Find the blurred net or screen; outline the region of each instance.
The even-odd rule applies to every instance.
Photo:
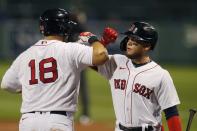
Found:
[[[197,64],[197,59],[193,56],[197,55],[197,20],[196,9],[197,1],[193,0],[184,1],[180,0],[167,1],[161,0],[126,0],[122,1],[104,0],[95,1],[91,0],[42,0],[44,1],[36,0],[0,0],[0,22],[1,20],[0,29],[0,59],[14,58],[21,52],[36,42],[41,36],[39,32],[39,24],[38,26],[39,15],[45,10],[49,8],[55,8],[60,7],[71,11],[76,11],[85,13],[87,17],[86,26],[88,30],[100,36],[105,26],[112,26],[120,32],[127,30],[132,21],[146,21],[152,24],[157,28],[159,35],[159,40],[155,50],[152,56],[156,61],[165,63],[182,64]],[[108,47],[110,54],[121,53],[119,49],[119,43],[123,36],[120,35],[116,43]]]

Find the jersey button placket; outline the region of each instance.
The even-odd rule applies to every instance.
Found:
[[[126,106],[126,117],[125,115],[126,119],[126,124],[131,124],[131,92],[129,93],[127,93],[126,98],[126,104],[125,102]]]

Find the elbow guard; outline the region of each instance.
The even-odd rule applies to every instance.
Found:
[[[128,40],[129,42],[129,37],[125,37],[120,43],[120,47],[121,51],[126,51],[127,45]]]

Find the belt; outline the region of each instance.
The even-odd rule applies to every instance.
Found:
[[[65,111],[47,111],[45,112],[49,112],[51,114],[57,114],[67,116],[67,112]],[[44,115],[45,111],[31,111],[33,112],[26,112],[29,113],[37,113],[37,112],[41,114],[43,113]]]
[[[124,131],[142,131],[142,127],[126,127],[120,124],[119,123],[119,128]],[[145,128],[145,131],[153,131],[153,127],[151,126],[149,126]]]

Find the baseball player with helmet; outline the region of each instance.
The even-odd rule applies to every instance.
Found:
[[[116,118],[116,126],[115,131],[163,131],[162,120],[162,111],[164,111],[167,120],[169,131],[182,131],[181,123],[178,111],[177,106],[180,102],[174,85],[171,77],[168,71],[164,69],[158,64],[151,59],[148,53],[155,48],[158,38],[158,34],[156,30],[153,26],[148,23],[144,22],[134,22],[131,26],[128,31],[124,32],[125,38],[121,41],[120,45],[120,49],[125,52],[125,55],[116,54],[109,56],[109,60],[105,64],[97,66],[97,71],[109,80],[110,85],[112,94],[113,102]]]
[[[73,114],[76,110],[80,81],[80,72],[84,69],[89,66],[102,64],[109,59],[106,48],[103,45],[97,38],[97,37],[90,33],[83,35],[89,41],[90,47],[76,42],[66,42],[70,34],[71,34],[76,23],[70,20],[70,14],[67,10],[56,8],[58,9],[48,9],[40,16],[40,30],[44,37],[28,49],[19,55],[5,74],[1,83],[1,88],[13,92],[22,92],[22,99],[21,112],[22,114],[19,125],[19,130],[22,131],[73,131]],[[116,33],[105,30],[103,38],[104,43],[108,44],[116,39],[117,35]]]

